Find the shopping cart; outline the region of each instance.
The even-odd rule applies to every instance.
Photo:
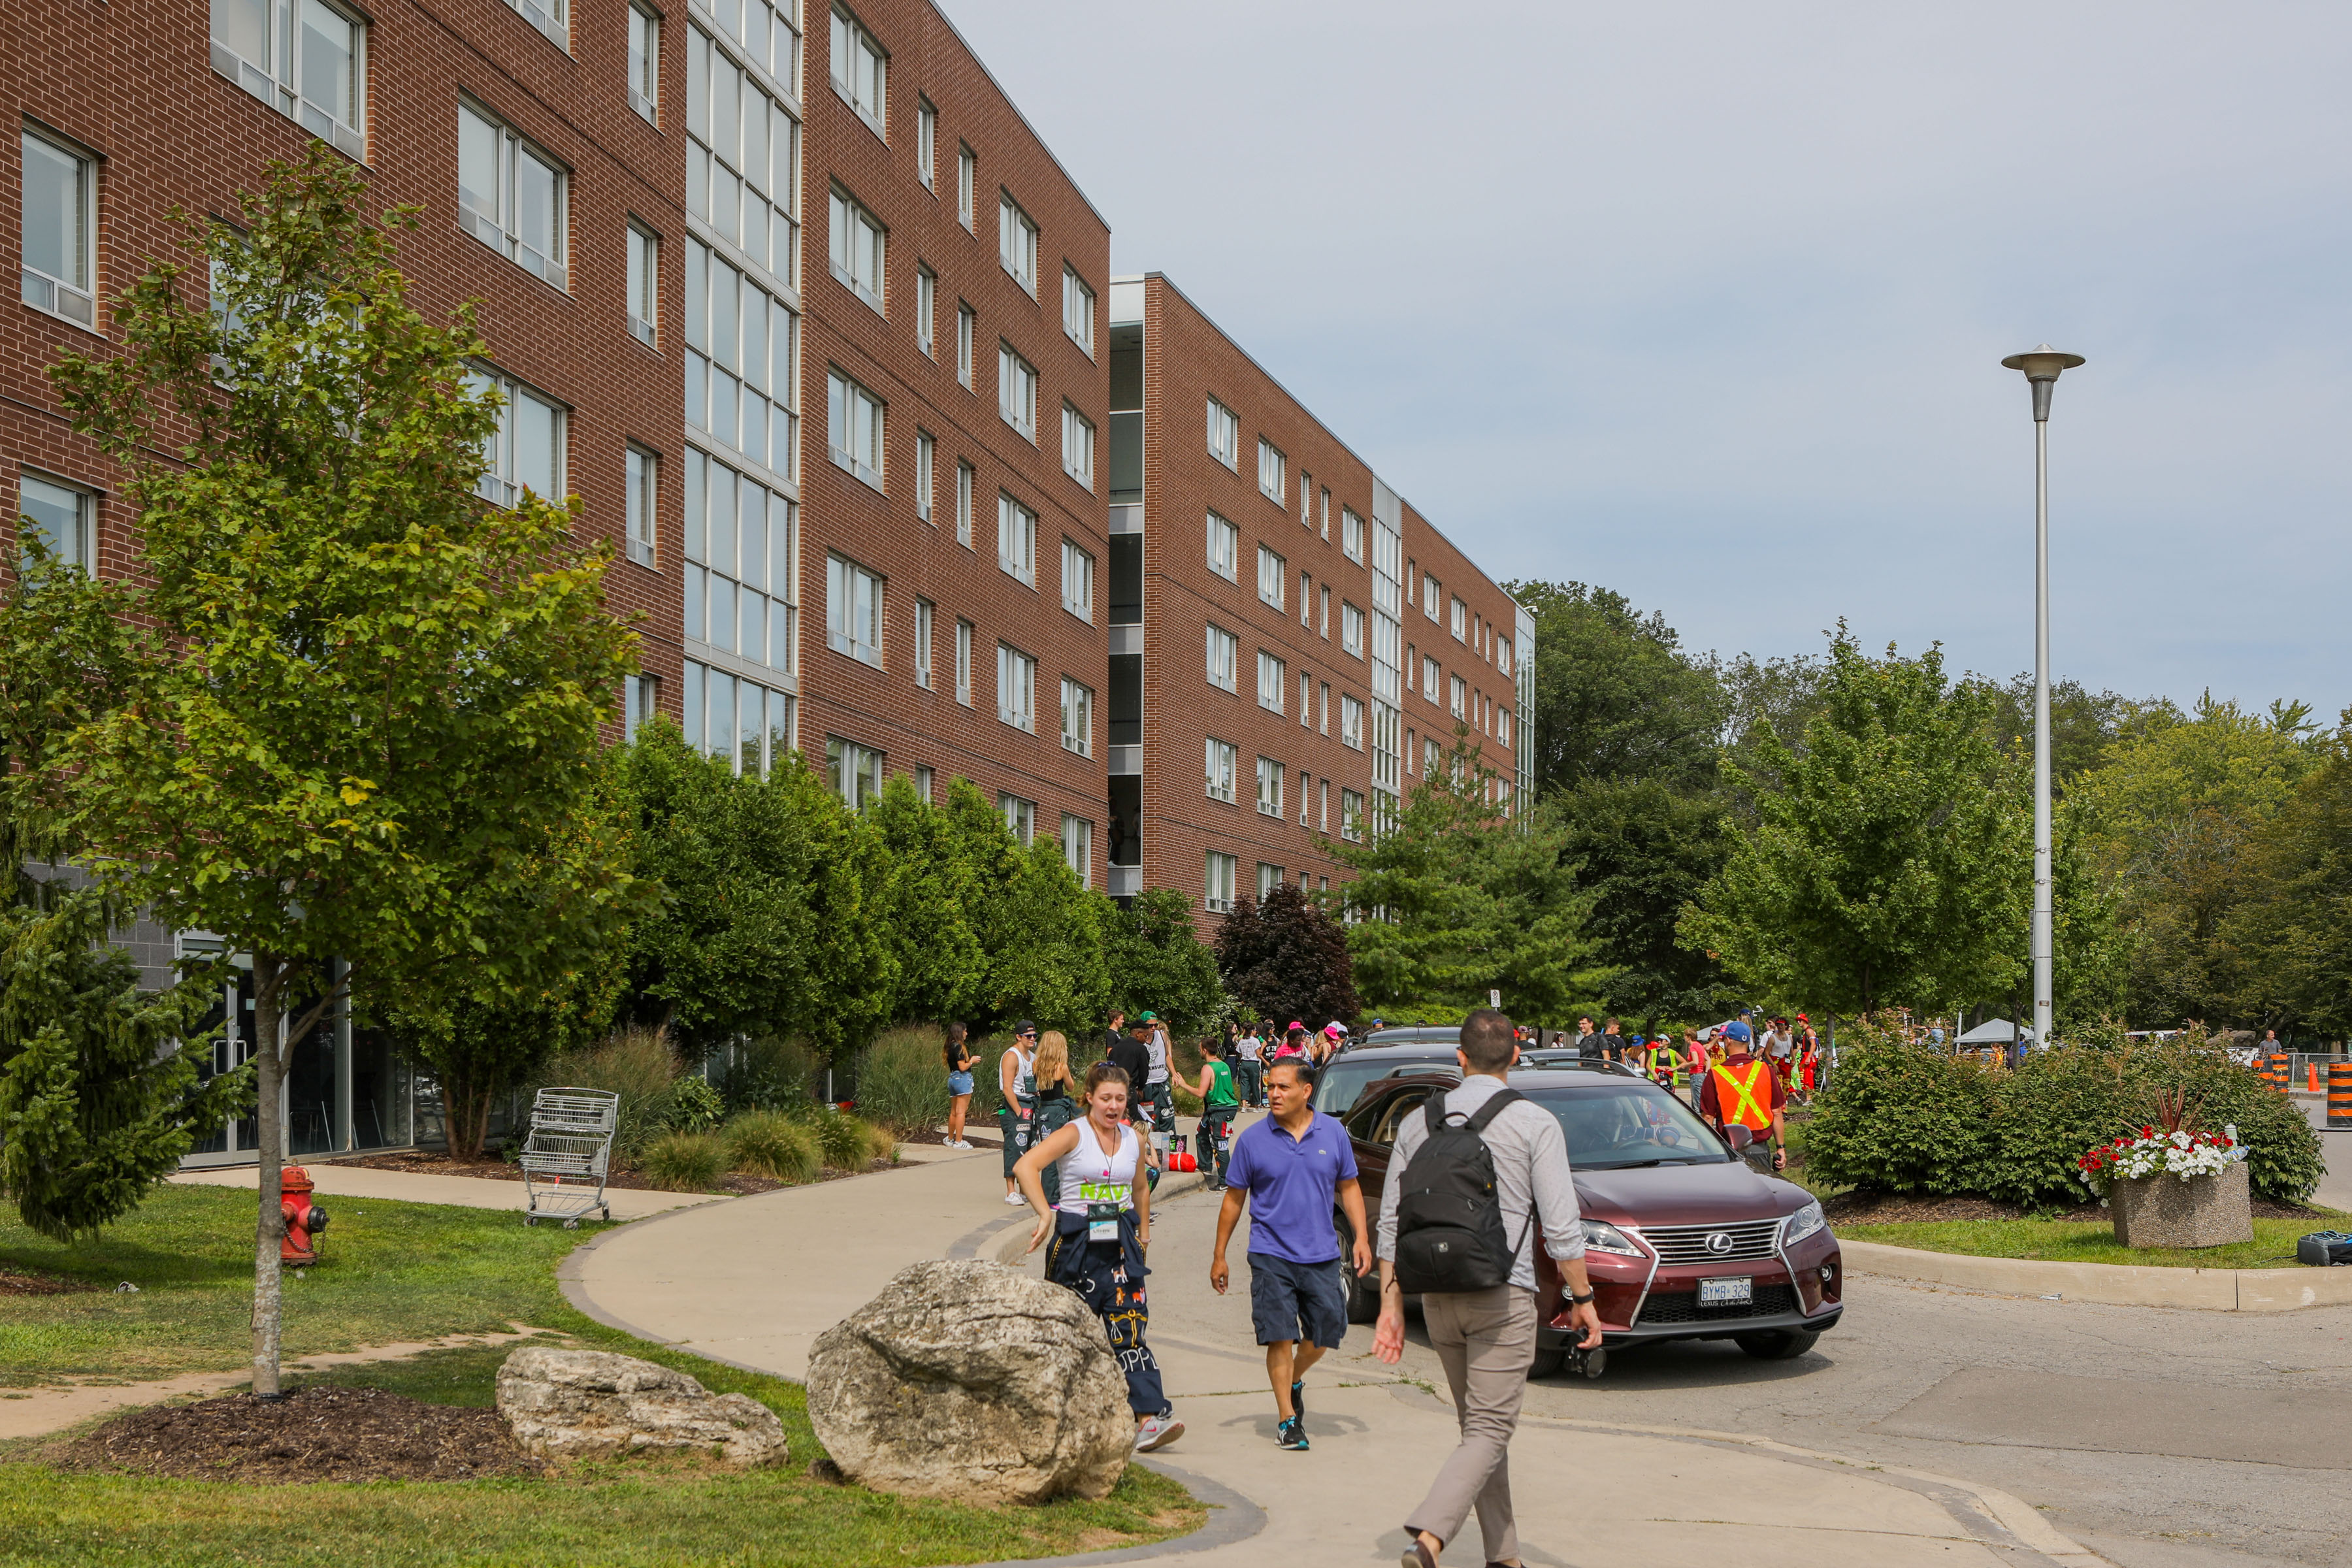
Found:
[[[520,1155],[528,1197],[525,1226],[540,1217],[561,1218],[565,1228],[576,1228],[581,1218],[594,1211],[608,1222],[612,1217],[604,1189],[617,1114],[618,1093],[579,1088],[550,1088],[538,1090],[531,1110],[528,1136]]]

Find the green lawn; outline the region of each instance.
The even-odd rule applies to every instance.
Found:
[[[2293,1267],[2295,1239],[2318,1229],[2341,1228],[2341,1216],[2315,1215],[2306,1218],[2255,1218],[2252,1242],[2198,1250],[2126,1248],[2117,1242],[2110,1224],[2028,1219],[1837,1226],[1834,1231],[1841,1238],[1973,1256],[2129,1265],[2231,1269]]]
[[[777,1411],[793,1449],[789,1467],[740,1475],[657,1460],[578,1467],[553,1479],[271,1487],[65,1472],[39,1461],[40,1439],[0,1452],[0,1564],[198,1564],[389,1568],[430,1564],[805,1564],[967,1563],[1073,1552],[1162,1539],[1197,1528],[1205,1511],[1174,1483],[1135,1466],[1108,1500],[997,1510],[898,1499],[810,1479],[806,1466],[820,1454],[799,1385],[637,1341],[584,1318],[562,1301],[551,1277],[562,1256],[593,1232],[522,1226],[513,1214],[348,1199],[334,1210],[328,1262],[287,1285],[287,1356],[505,1327],[513,1320],[687,1371],[716,1392],[744,1392]],[[121,1381],[246,1365],[253,1195],[235,1190],[167,1186],[97,1245],[62,1248],[0,1221],[0,1263],[142,1288],[139,1292],[0,1298],[0,1378],[22,1385],[91,1373]],[[504,1348],[486,1346],[296,1376],[294,1380],[381,1387],[433,1403],[488,1406]]]

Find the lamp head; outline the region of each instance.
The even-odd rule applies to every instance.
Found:
[[[2022,372],[2032,384],[2034,419],[2038,422],[2047,422],[2052,387],[2063,371],[2086,363],[2084,356],[2053,350],[2044,342],[2032,351],[2009,356],[2001,362],[2004,367]]]

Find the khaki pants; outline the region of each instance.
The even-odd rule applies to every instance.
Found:
[[[1519,1556],[1507,1475],[1507,1447],[1516,1427],[1535,1347],[1538,1315],[1534,1292],[1508,1284],[1486,1291],[1424,1294],[1422,1299],[1424,1327],[1444,1370],[1457,1412],[1461,1438],[1423,1502],[1407,1521],[1407,1530],[1427,1531],[1450,1546],[1474,1507],[1478,1517],[1486,1558],[1492,1563]]]

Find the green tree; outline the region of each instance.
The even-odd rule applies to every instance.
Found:
[[[971,915],[979,901],[978,868],[959,853],[961,841],[945,813],[917,794],[909,778],[897,774],[887,780],[880,797],[866,808],[887,858],[888,875],[881,928],[899,972],[898,994],[892,1011],[895,1020],[947,1022],[967,1018],[978,1003],[989,965]]]
[[[1549,1020],[1597,993],[1612,976],[1587,929],[1592,897],[1577,886],[1575,863],[1565,858],[1566,835],[1547,805],[1525,802],[1513,818],[1497,816],[1466,742],[1457,741],[1450,766],[1420,785],[1365,843],[1339,843],[1332,852],[1356,874],[1344,894],[1355,921],[1348,929],[1357,988],[1364,1005],[1375,1008],[1421,1003],[1484,1007],[1490,989],[1501,992],[1504,1009],[1518,1018]]]
[[[1215,956],[1226,989],[1260,1016],[1282,1020],[1295,1018],[1318,1028],[1323,1020],[1353,1021],[1361,1012],[1345,928],[1286,880],[1275,886],[1261,903],[1244,899],[1218,922],[1213,940]]]
[[[2321,744],[2319,760],[2256,838],[2252,868],[2254,890],[2222,920],[2221,938],[2237,956],[2238,980],[2235,1014],[2258,1026],[2307,1029],[2338,1040],[2352,1035],[2352,709],[2347,709],[2336,731]]]
[[[1192,1034],[1206,1029],[1221,1012],[1226,1000],[1214,952],[1199,939],[1194,926],[1192,900],[1181,890],[1162,888],[1147,889],[1124,909],[1106,899],[1097,907],[1112,1006],[1133,1016],[1147,1009],[1158,1012],[1177,1034]]]
[[[212,931],[252,960],[260,1173],[253,1322],[256,1392],[278,1391],[282,1086],[289,1056],[349,989],[363,1005],[391,1005],[465,971],[483,998],[545,981],[627,919],[635,896],[625,868],[547,853],[592,790],[598,735],[635,644],[602,602],[607,551],[575,549],[569,506],[526,493],[513,507],[485,506],[476,491],[499,408],[468,367],[486,349],[466,319],[437,328],[411,309],[393,262],[394,232],[415,225],[410,211],[367,218],[364,176],[315,143],[303,164],[272,169],[265,193],[242,201],[243,225],[193,225],[189,265],[160,264],[132,285],[115,310],[120,351],[65,357],[51,372],[72,425],[118,461],[138,511],[143,574],[119,593],[150,638],[123,700],[82,725],[49,781],[67,828],[127,898],[168,922]]]
[[[1676,928],[1682,911],[1722,868],[1732,844],[1729,817],[1719,792],[1683,793],[1656,779],[1591,780],[1551,798],[1563,832],[1562,855],[1583,867],[1580,881],[1593,901],[1586,930],[1614,973],[1601,995],[1609,1010],[1644,1021],[1653,1032],[1660,1020],[1720,1017],[1737,1004],[1738,994],[1716,961],[1681,942]]]
[[[1112,983],[1105,960],[1105,939],[1101,921],[1108,900],[1089,897],[1066,862],[1058,840],[1038,837],[1024,850],[1015,847],[1008,878],[992,900],[999,918],[995,929],[1000,942],[991,953],[984,1016],[992,1028],[1021,1016],[1073,1033],[1098,1026],[1108,1008]]]
[[[1727,773],[1755,801],[1756,821],[1738,824],[1730,859],[1681,919],[1683,940],[1717,953],[1729,972],[1757,990],[1853,1015],[1898,1004],[1928,1008],[1958,996],[1992,994],[2020,965],[2030,892],[2030,828],[2018,767],[1996,752],[1987,733],[1989,698],[1981,687],[1947,683],[1938,647],[1915,658],[1867,658],[1842,626],[1832,640],[1822,709],[1807,724],[1800,752],[1768,726],[1755,739],[1761,774],[1733,763]]]
[[[1505,584],[1505,590],[1535,617],[1533,710],[1521,719],[1535,725],[1535,780],[1539,792],[1571,790],[1591,781],[1641,780],[1681,791],[1709,788],[1714,784],[1718,743],[1730,712],[1730,699],[1713,668],[1682,650],[1676,631],[1655,611],[1643,615],[1613,590],[1575,583],[1528,581]]]

